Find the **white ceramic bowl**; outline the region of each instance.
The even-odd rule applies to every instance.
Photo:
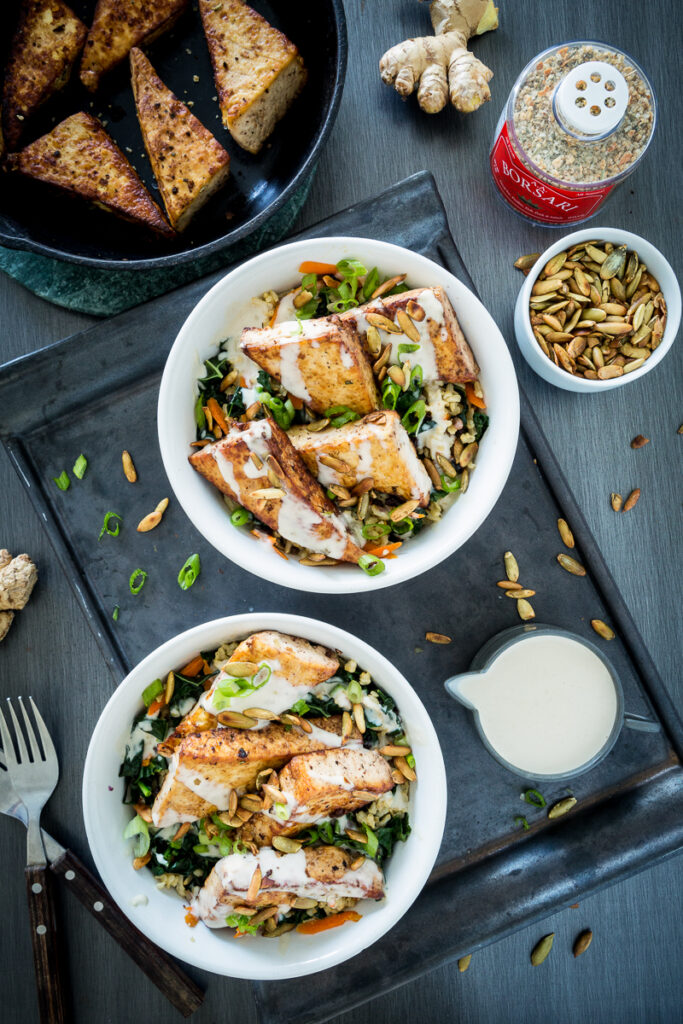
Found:
[[[660,363],[672,345],[679,327],[681,315],[681,294],[679,284],[672,268],[663,255],[648,241],[628,231],[606,227],[590,227],[570,234],[557,241],[545,251],[527,276],[520,290],[515,307],[514,320],[516,338],[522,354],[533,370],[547,382],[565,390],[581,393],[597,394],[638,380]],[[529,317],[529,303],[532,289],[541,271],[550,258],[579,242],[592,239],[627,245],[630,250],[634,250],[659,282],[667,305],[667,322],[661,343],[642,367],[622,376],[602,381],[579,378],[556,366],[541,350],[533,334]]]
[[[345,593],[372,591],[408,580],[436,565],[464,544],[491,512],[508,477],[516,449],[519,426],[519,399],[514,367],[505,342],[492,317],[469,289],[436,263],[406,249],[383,242],[357,238],[333,237],[286,244],[249,260],[217,283],[200,301],[182,327],[168,357],[160,388],[158,407],[158,430],[162,458],[173,492],[194,525],[217,550],[248,571],[274,583],[308,592]],[[351,255],[360,258],[368,268],[376,265],[386,275],[406,273],[411,286],[442,285],[450,297],[461,325],[479,364],[490,420],[467,491],[440,522],[428,527],[402,548],[398,558],[387,560],[385,572],[371,578],[355,566],[305,567],[293,559],[283,560],[243,530],[232,527],[221,494],[188,463],[189,444],[195,438],[194,385],[206,356],[213,355],[226,333],[231,309],[268,290],[284,291],[301,280],[297,269],[303,260],[334,262]]]
[[[136,926],[166,951],[186,962],[221,975],[246,979],[271,980],[308,975],[339,963],[362,951],[386,933],[409,909],[428,879],[441,843],[446,814],[446,782],[444,764],[436,732],[422,703],[406,679],[377,651],[345,631],[311,618],[262,612],[222,618],[195,627],[171,639],[147,656],[121,683],[108,702],[94,730],[86,758],[83,781],[83,806],[86,831],[97,869],[115,901]],[[410,808],[411,834],[405,843],[398,843],[386,867],[387,895],[383,901],[361,903],[362,920],[313,937],[291,932],[276,940],[259,937],[236,941],[229,930],[214,931],[200,924],[191,929],[184,922],[183,902],[173,893],[157,890],[152,873],[133,869],[129,842],[121,838],[132,809],[122,803],[122,782],[118,774],[131,721],[141,707],[141,692],[149,682],[190,659],[197,651],[215,648],[223,642],[239,639],[258,629],[276,629],[341,651],[371,673],[374,680],[394,698],[402,715],[417,763],[418,781],[412,788]],[[148,898],[146,905],[132,905],[138,894]]]

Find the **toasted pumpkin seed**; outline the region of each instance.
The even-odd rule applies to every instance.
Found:
[[[352,707],[354,721],[358,730],[362,734],[364,734],[366,730],[366,725],[363,706],[361,703],[354,703]]]
[[[366,340],[369,352],[374,357],[379,356],[381,349],[381,338],[377,327],[369,324],[366,334]]]
[[[640,488],[635,488],[629,495],[624,503],[623,507],[623,511],[627,512],[634,508],[639,499],[641,495],[641,491]]]
[[[283,836],[275,836],[272,840],[273,847],[281,852],[288,854],[296,853],[302,848],[302,841],[298,841],[289,837]]]
[[[523,589],[521,584],[509,580],[499,581],[495,585],[502,589],[512,591],[518,591]]]
[[[514,589],[506,590],[505,596],[518,600],[519,600],[531,597],[535,595],[536,591],[532,589],[527,589],[521,588],[519,589]]]
[[[122,453],[122,463],[124,475],[129,482],[137,482],[137,472],[130,454],[126,449]]]
[[[614,639],[615,635],[614,631],[603,621],[599,619],[591,619],[591,625],[595,632],[606,640]]]
[[[573,534],[567,523],[563,518],[559,518],[557,521],[558,530],[563,542],[568,548],[573,549],[575,546],[575,542]]]
[[[575,958],[583,954],[587,950],[591,943],[593,938],[592,930],[588,929],[579,934],[573,945],[573,954]]]
[[[396,321],[402,329],[404,334],[414,343],[420,343],[420,335],[412,320],[405,311],[399,310],[396,314]]]
[[[650,443],[650,439],[646,437],[641,434],[637,434],[630,443],[630,447],[633,449],[639,449]]]
[[[247,900],[251,902],[255,899],[261,887],[262,877],[261,867],[257,865],[250,881],[246,896]]]
[[[389,744],[379,748],[378,752],[383,755],[388,757],[407,756],[411,753],[411,747],[404,745],[393,745]]]
[[[557,560],[561,567],[569,573],[573,575],[582,577],[586,575],[586,569],[577,560],[563,553],[561,553],[556,556]]]
[[[434,632],[428,631],[425,634],[425,639],[429,642],[439,645],[444,645],[452,643],[452,638],[446,635]]]
[[[462,973],[466,972],[470,965],[473,955],[469,954],[465,956],[458,959],[457,964],[459,972]]]
[[[368,323],[388,333],[403,333],[400,327],[386,316],[375,312],[367,312],[366,317]]]
[[[255,663],[244,661],[228,661],[223,667],[223,671],[227,674],[233,677],[238,678],[242,677],[246,678],[250,678],[258,672],[259,666]]]
[[[242,729],[249,729],[258,724],[258,720],[235,711],[221,711],[217,717],[220,724],[227,727]]]
[[[545,961],[552,949],[555,933],[549,933],[542,938],[535,946],[531,953],[530,958],[532,965],[537,966]]]
[[[517,599],[517,611],[520,618],[525,621],[535,618],[535,611],[527,599]]]
[[[411,319],[417,322],[422,322],[426,315],[424,308],[412,299],[407,302],[406,310]]]
[[[405,757],[399,756],[395,758],[396,766],[403,776],[410,781],[417,781],[417,775],[414,769],[410,767]]]
[[[610,501],[612,509],[617,512],[621,511],[623,503],[622,495],[617,492],[612,492],[610,497]]]
[[[522,271],[529,271],[540,258],[540,253],[531,253],[517,258],[514,263],[514,267]]]
[[[517,561],[511,551],[506,551],[504,555],[504,563],[507,577],[510,582],[517,582],[519,578],[519,569]]]
[[[569,812],[577,803],[577,799],[571,795],[553,804],[548,811],[548,818],[553,819],[560,817]]]

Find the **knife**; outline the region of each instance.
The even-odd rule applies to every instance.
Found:
[[[198,1009],[204,998],[204,992],[176,963],[172,958],[137,929],[113,900],[105,888],[73,852],[64,847],[45,831],[41,830],[45,853],[52,871],[64,881],[80,901],[117,942],[184,1017],[188,1017]],[[13,789],[0,750],[0,812],[17,819],[27,826],[28,816],[26,808]]]

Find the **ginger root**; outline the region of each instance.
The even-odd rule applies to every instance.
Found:
[[[13,558],[6,549],[0,549],[0,642],[4,639],[12,624],[15,612],[24,608],[28,601],[37,580],[37,570],[35,565],[26,553]]]
[[[418,83],[417,99],[420,106],[426,113],[437,113],[443,109],[449,97],[454,107],[464,113],[472,112],[490,99],[489,81],[494,73],[468,51],[467,42],[475,34],[479,35],[498,27],[498,10],[493,4],[493,0],[432,0],[430,14],[435,36],[408,39],[388,50],[380,60],[380,75],[385,84],[392,85],[404,99],[413,92]]]

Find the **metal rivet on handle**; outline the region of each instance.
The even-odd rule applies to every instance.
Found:
[[[36,931],[38,935],[42,935],[46,934],[47,930],[46,926],[41,924],[36,927]]]
[[[104,904],[100,901],[96,901],[93,905],[93,909],[97,912],[101,912],[104,908]]]
[[[34,894],[38,894],[42,892],[42,885],[39,883],[33,883],[31,889]]]
[[[68,870],[65,874],[65,876],[66,880],[70,881],[74,879],[75,877],[75,872],[72,870]]]

